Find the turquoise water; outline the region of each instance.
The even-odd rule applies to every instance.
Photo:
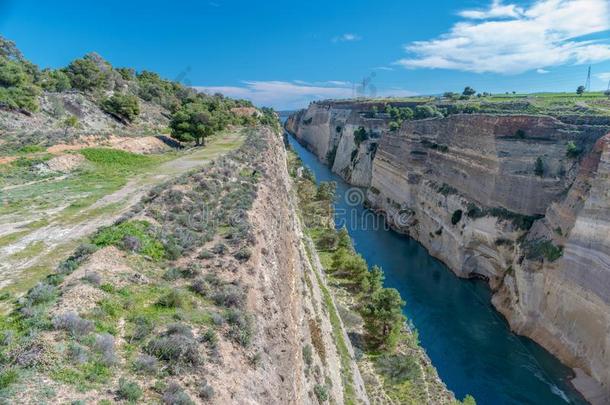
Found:
[[[490,302],[491,293],[485,281],[459,279],[441,262],[434,258],[416,241],[386,229],[381,218],[356,203],[361,193],[347,184],[289,136],[289,142],[308,168],[313,171],[318,181],[333,181],[337,182],[336,221],[339,225],[345,224],[354,242],[356,250],[372,265],[382,266],[386,277],[385,286],[398,289],[407,303],[404,312],[418,331],[421,342],[446,385],[461,399],[467,394],[473,395],[479,405],[524,404],[587,404],[568,382],[572,372],[544,349],[529,339],[511,333],[505,320],[493,308]]]

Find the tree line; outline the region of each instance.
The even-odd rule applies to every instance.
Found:
[[[26,59],[13,42],[0,36],[0,108],[17,111],[30,115],[38,111],[40,96],[45,92],[59,93],[78,92],[84,94],[93,101],[104,111],[122,123],[128,125],[135,121],[140,114],[142,101],[153,103],[165,109],[170,117],[170,128],[173,137],[179,141],[203,144],[205,138],[231,124],[254,124],[259,123],[275,125],[275,113],[268,108],[251,116],[234,114],[231,110],[238,107],[254,107],[250,101],[227,98],[220,94],[209,95],[201,93],[178,82],[163,79],[156,73],[144,70],[139,72],[132,68],[114,67],[97,53],[90,53],[71,62],[67,66],[58,69],[40,68]],[[66,125],[75,126],[73,120],[65,119]]]

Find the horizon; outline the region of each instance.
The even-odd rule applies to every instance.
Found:
[[[168,9],[158,4],[139,2],[124,4],[114,0],[103,5],[90,4],[78,7],[64,1],[51,4],[7,1],[0,3],[0,24],[2,35],[15,42],[26,58],[41,67],[58,68],[89,52],[97,52],[114,66],[127,66],[140,70],[149,70],[202,91],[251,100],[258,106],[270,106],[280,110],[292,110],[305,107],[312,101],[323,99],[342,99],[358,97],[400,97],[442,94],[447,91],[460,92],[466,86],[494,94],[517,93],[573,92],[587,81],[587,70],[591,67],[591,91],[605,91],[610,85],[610,0],[542,0],[524,1],[470,0],[457,3],[443,0],[433,9],[425,4],[398,4],[385,0],[377,4],[373,10],[365,0],[349,3],[349,19],[344,5],[311,2],[296,10],[284,7],[278,2],[253,4],[234,1],[188,2],[181,6]],[[385,24],[371,23],[372,18]]]

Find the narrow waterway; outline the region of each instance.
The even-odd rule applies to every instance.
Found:
[[[359,204],[354,204],[359,198],[358,192],[332,172],[311,153],[288,136],[290,144],[303,161],[304,165],[314,172],[317,181],[333,181],[337,183],[336,220],[339,226],[346,225],[358,252],[372,265],[382,266],[386,277],[385,286],[396,288],[407,303],[404,312],[418,332],[420,340],[444,382],[461,399],[467,394],[473,395],[479,405],[522,404],[582,404],[586,403],[569,382],[571,371],[544,349],[529,339],[512,334],[506,322],[490,304],[491,293],[485,281],[459,279],[441,262],[434,258],[416,241],[386,229],[380,218]]]

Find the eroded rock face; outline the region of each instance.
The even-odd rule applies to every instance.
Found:
[[[602,387],[595,392],[579,387],[587,397],[606,400],[610,395],[610,247],[610,137],[607,126],[568,124],[551,117],[519,115],[507,116],[472,114],[405,122],[397,132],[387,131],[387,119],[366,119],[362,107],[319,103],[289,119],[287,129],[322,159],[337,145],[332,169],[352,184],[369,186],[367,197],[372,208],[384,213],[392,226],[422,243],[432,255],[442,260],[460,277],[486,277],[495,293],[493,303],[517,332],[532,337],[572,367],[583,370]],[[355,144],[352,130],[361,126],[380,133],[378,139]],[[571,141],[583,151],[582,156],[567,156],[567,144]],[[376,144],[374,153],[367,154],[363,149],[371,142]],[[330,130],[340,122],[336,117],[343,117],[341,132]]]
[[[286,129],[295,135],[298,140],[324,162],[332,166],[332,170],[354,185],[368,187],[371,181],[372,163],[376,153],[379,138],[383,132],[387,132],[388,120],[381,118],[370,118],[369,113],[351,109],[349,105],[313,104],[309,108],[293,115],[287,120]],[[361,127],[367,132],[367,139],[357,141],[353,133]]]

